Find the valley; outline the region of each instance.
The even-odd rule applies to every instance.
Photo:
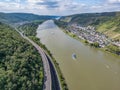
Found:
[[[120,65],[120,25],[119,21],[120,19],[120,12],[106,12],[104,13],[87,13],[64,16],[37,15],[30,13],[0,13],[0,72],[0,89],[3,90],[45,90],[87,90],[103,90],[120,90],[119,82],[120,84],[120,69],[119,71]]]

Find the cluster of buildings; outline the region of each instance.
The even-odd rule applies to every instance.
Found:
[[[71,32],[76,35],[80,38],[86,40],[90,43],[94,43],[95,42],[99,43],[100,48],[101,47],[104,47],[110,43],[112,41],[108,39],[105,35],[101,33],[96,31],[95,28],[96,27],[91,26],[83,27],[77,24],[72,24],[68,26],[67,29],[70,33]]]
[[[120,47],[120,42],[113,42],[113,44]]]

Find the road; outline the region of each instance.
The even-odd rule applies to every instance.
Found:
[[[49,62],[47,57],[46,56],[45,52],[42,50],[42,48],[30,39],[24,35],[15,28],[16,31],[19,32],[19,33],[22,37],[30,42],[38,51],[42,58],[43,65],[44,71],[44,81],[43,90],[52,90],[52,83],[51,74]]]
[[[38,51],[42,58],[44,71],[44,81],[43,90],[62,90],[62,85],[61,87],[60,81],[58,77],[59,77],[56,69],[54,65],[50,56],[46,54],[46,52],[38,45],[26,36],[24,35],[19,31],[18,30],[16,27],[15,29],[22,37],[30,42]]]
[[[62,87],[60,83],[60,79],[57,77],[59,77],[56,71],[57,71],[52,61],[51,60],[50,56],[46,55],[48,59],[50,67],[51,72],[52,84],[52,90],[62,90]]]
[[[51,86],[52,82],[51,79],[51,75],[49,63],[45,54],[41,48],[35,43],[27,37],[25,35],[24,38],[28,40],[38,51],[40,54],[42,58],[44,70],[44,87],[43,85],[44,90],[51,90],[52,87]]]

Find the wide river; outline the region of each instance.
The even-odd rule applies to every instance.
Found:
[[[64,33],[61,29],[56,26],[52,20],[49,20],[40,25],[39,26],[37,30],[37,37],[39,37],[40,38],[42,43],[46,45],[47,47],[51,52],[57,61],[65,78],[69,88],[69,90],[120,90],[120,57],[104,52],[94,48],[92,48],[70,37]],[[72,54],[75,53],[77,57],[76,61],[72,58]]]

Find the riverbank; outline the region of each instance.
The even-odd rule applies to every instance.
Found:
[[[60,25],[58,25],[60,24],[56,21],[53,22],[65,33],[71,37],[87,45],[98,49],[102,51],[110,53],[116,56],[120,56],[120,48],[117,46],[111,44],[111,45],[103,47],[99,47],[99,44],[97,43],[91,43],[84,39],[79,38],[78,36],[73,33],[68,31],[69,30],[66,30],[67,25],[63,27]]]
[[[57,71],[59,78],[60,84],[61,82],[62,90],[69,90],[66,82],[61,70],[58,63],[57,62],[51,53],[46,47],[46,46],[41,43],[39,38],[31,36],[28,38],[30,38],[39,45],[41,46],[39,47],[42,47],[46,53],[48,56],[49,54],[49,58],[50,57],[52,61],[50,62],[54,62],[53,63]]]
[[[87,41],[88,40],[80,39],[79,37],[72,33],[67,31],[64,29],[60,27],[61,30],[68,35],[73,38],[83,43],[84,44],[94,48],[96,48],[102,51],[110,54],[116,56],[120,56],[120,55],[114,53],[110,51],[109,51],[107,47],[101,48],[90,45],[92,44]]]
[[[44,21],[40,22],[37,22],[36,24],[36,21],[34,25],[34,22],[23,25],[23,27],[21,26],[19,26],[20,31],[24,33],[25,31],[25,35],[26,35],[32,40],[36,43],[41,47],[43,48],[47,55],[50,55],[48,56],[52,58],[51,59],[57,71],[58,75],[59,79],[58,77],[60,83],[62,87],[62,90],[68,90],[68,86],[67,85],[64,77],[60,69],[59,65],[56,61],[54,57],[53,57],[51,53],[46,47],[46,46],[41,43],[39,38],[36,37],[36,32],[39,25],[40,23],[41,25]],[[30,30],[30,32],[26,32],[29,30],[27,28],[31,29]],[[31,26],[29,26],[33,24],[35,27]],[[22,30],[24,31],[21,31]]]
[[[56,26],[52,20],[50,20],[45,22],[41,25],[39,27],[37,30],[37,37],[41,39],[40,40],[51,52],[59,64],[59,66],[64,76],[66,81],[69,88],[69,90],[91,90],[100,90],[101,88],[104,90],[113,90],[111,89],[119,90],[119,81],[118,79],[120,78],[119,63],[119,58],[111,55],[107,53],[101,51],[93,47],[91,47],[82,43],[77,40],[72,38],[66,34],[59,28]],[[75,53],[77,57],[76,60],[73,60],[72,55],[74,53]],[[118,81],[115,80],[117,79]],[[115,88],[117,87],[118,89]]]

